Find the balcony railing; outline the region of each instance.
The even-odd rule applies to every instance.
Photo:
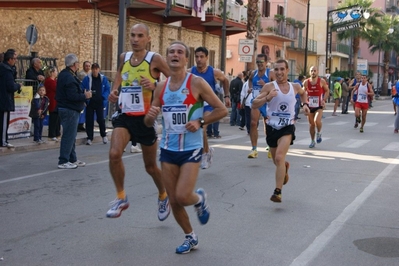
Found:
[[[184,8],[191,9],[192,7],[193,1],[191,0],[175,0],[174,2],[176,6],[182,7]]]
[[[296,49],[305,50],[306,46],[306,38],[304,37],[300,38],[299,38],[291,43],[289,47],[293,49]],[[307,47],[309,52],[317,53],[317,41],[310,39],[308,39],[308,47]]]
[[[348,45],[343,44],[339,43],[334,43],[333,41],[331,48],[332,52],[337,52],[342,53],[348,55],[350,54],[350,46]]]
[[[283,36],[290,39],[296,39],[298,34],[298,28],[293,25],[286,23],[288,22],[282,21],[277,21],[273,18],[262,18],[261,21],[261,31],[264,33],[270,33],[278,35]]]
[[[247,8],[244,7],[239,5],[235,4],[235,0],[227,0],[226,7],[226,19],[228,19],[237,22],[243,23],[247,23]],[[205,5],[205,9],[207,13],[212,15],[215,16],[223,17],[223,1],[221,0],[216,0],[212,1],[208,1]],[[181,0],[179,1],[183,1],[185,0]]]

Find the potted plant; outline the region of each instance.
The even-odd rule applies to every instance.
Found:
[[[296,21],[295,26],[296,27],[300,29],[303,29],[305,27],[305,23],[304,23],[300,21]]]
[[[274,19],[278,22],[284,21],[285,20],[285,16],[284,15],[276,14],[275,13]]]
[[[292,18],[288,17],[285,19],[286,23],[286,24],[291,25],[293,25],[294,26],[296,22],[296,20]]]

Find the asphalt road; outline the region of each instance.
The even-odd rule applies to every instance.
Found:
[[[206,189],[211,212],[209,224],[201,226],[192,207],[187,208],[195,231],[199,238],[199,249],[185,255],[174,254],[175,248],[183,242],[184,235],[171,215],[164,223],[157,220],[157,191],[151,179],[145,172],[140,154],[125,153],[124,158],[126,173],[125,187],[131,205],[118,219],[109,219],[105,217],[109,202],[115,198],[115,190],[108,168],[108,145],[97,143],[91,146],[77,146],[78,157],[88,165],[75,170],[57,170],[58,149],[5,155],[0,157],[0,266],[7,265],[160,265],[233,265],[307,265],[311,266],[330,265],[399,265],[399,167],[399,135],[393,133],[394,116],[391,101],[375,101],[369,113],[364,134],[353,128],[354,118],[353,113],[332,118],[330,106],[323,120],[323,142],[312,149],[308,148],[309,142],[308,125],[303,115],[296,126],[296,140],[287,157],[290,162],[290,180],[283,190],[283,203],[273,203],[269,199],[274,189],[274,164],[267,157],[262,126],[259,131],[259,159],[247,159],[251,144],[246,133],[226,124],[221,124],[221,138],[208,141],[216,150],[213,166],[200,172],[196,186]]]

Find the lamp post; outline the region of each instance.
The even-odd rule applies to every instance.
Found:
[[[378,55],[377,76],[377,93],[376,97],[379,97],[379,94],[382,89],[380,86],[379,81],[380,83],[380,61],[381,49],[381,45],[382,41],[380,40],[379,39],[378,48]],[[393,28],[389,28],[388,33],[388,34],[392,34],[394,30]]]
[[[221,64],[220,68],[225,74],[226,54],[226,18],[227,0],[223,0],[223,11],[222,30],[222,40],[221,45],[222,47],[221,52]]]
[[[307,62],[308,50],[308,46],[309,38],[308,40],[309,28],[309,18],[310,4],[310,0],[308,0],[307,9],[307,13],[306,28],[305,45],[305,54],[304,67],[305,75],[306,77],[307,69]]]

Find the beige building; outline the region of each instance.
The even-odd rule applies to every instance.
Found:
[[[306,38],[306,31],[307,27],[306,18],[308,0],[283,0],[279,1],[269,0],[259,1],[260,21],[258,35],[256,46],[255,54],[264,53],[268,56],[268,61],[273,62],[281,58],[288,59],[290,67],[290,80],[295,79],[298,75],[304,71]],[[248,67],[241,59],[239,48],[239,39],[246,39],[246,33],[228,36],[226,71],[235,75],[240,71],[247,70]],[[317,62],[317,55],[318,43],[315,39],[315,27],[314,23],[309,23],[307,67]],[[310,14],[314,13],[312,3]]]
[[[1,22],[0,43],[0,51],[4,51],[10,48],[16,49],[19,55],[29,55],[30,47],[26,39],[26,30],[32,23],[36,27],[38,34],[37,42],[31,47],[31,51],[37,52],[40,57],[48,57],[57,58],[57,64],[61,70],[64,66],[64,56],[69,53],[75,53],[82,63],[86,60],[99,63],[103,72],[108,74],[111,78],[117,69],[118,51],[118,0],[66,0],[62,1],[50,0],[40,2],[29,0],[15,0],[13,1],[0,1]],[[171,41],[180,40],[186,43],[193,52],[197,46],[206,46],[210,52],[210,64],[220,68],[221,29],[222,23],[220,4],[218,0],[209,2],[201,8],[208,12],[201,14],[194,12],[193,1],[176,0],[167,17],[163,17],[166,6],[165,2],[151,0],[134,0],[127,10],[125,51],[130,49],[128,31],[134,23],[146,23],[150,29],[151,41],[149,49],[164,55],[167,47]],[[227,17],[226,32],[227,36],[245,31],[246,8],[229,2],[227,6],[229,12]],[[21,76],[25,73],[26,63],[22,62],[19,68]],[[188,66],[194,65],[193,53]]]

